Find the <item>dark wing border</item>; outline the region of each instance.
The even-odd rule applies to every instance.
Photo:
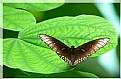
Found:
[[[98,51],[98,50],[106,45],[110,39],[108,38],[98,38],[100,39],[93,40],[82,45],[76,48],[75,49],[75,58],[76,56],[74,64],[75,65],[85,60],[90,56]]]

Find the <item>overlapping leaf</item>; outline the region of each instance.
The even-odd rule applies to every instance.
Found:
[[[45,11],[53,9],[58,7],[64,4],[62,3],[28,3],[30,4],[26,3],[20,3],[22,4],[18,3],[5,3],[4,5],[16,8],[20,8],[28,10],[37,11]]]
[[[52,73],[63,72],[69,69],[70,67],[70,66],[57,56],[56,53],[52,53],[54,52],[50,50],[45,48],[40,48],[42,47],[31,44],[19,39],[10,38],[8,39],[4,39],[4,56],[3,54],[4,65],[8,66],[9,67],[22,69],[22,70],[31,72],[40,73],[45,73],[47,74]]]
[[[87,72],[77,71],[71,70],[69,71],[60,73],[54,74],[56,75],[50,74],[47,76],[53,78],[54,77],[55,78],[56,77],[63,78],[67,77],[65,78],[97,78],[99,77],[94,74]],[[69,75],[72,74],[74,75]]]
[[[32,14],[24,10],[20,10],[5,6],[3,8],[3,13],[4,11],[3,16],[3,23],[4,29],[7,29],[16,31],[20,31],[25,28],[28,27],[28,28],[32,26],[35,26],[36,22],[36,21]]]
[[[3,3],[24,3],[22,2],[27,3],[64,3],[66,1],[64,0],[3,0]]]
[[[78,46],[95,39],[100,38],[110,38],[110,40],[108,44],[103,48],[96,53],[91,56],[93,57],[98,56],[107,52],[114,48],[117,44],[117,35],[116,31],[112,25],[106,20],[103,18],[97,16],[89,15],[80,15],[82,16],[72,17],[60,17],[53,19],[52,19],[42,22],[38,24],[34,27],[28,28],[20,32],[19,37],[20,38],[25,41],[31,43],[35,45],[38,45],[43,48],[44,47],[48,48],[41,40],[41,45],[40,42],[39,34],[46,34],[56,38],[57,39],[63,42],[67,45],[70,46],[75,45],[73,46]]]

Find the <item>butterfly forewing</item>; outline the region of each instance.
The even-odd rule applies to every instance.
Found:
[[[101,48],[105,46],[109,40],[109,38],[99,38],[101,39],[97,39],[86,43],[76,48],[75,47],[74,54],[75,52],[74,56],[75,58],[74,65],[75,65],[85,60],[90,56]]]
[[[41,34],[40,37],[42,40],[43,41],[53,50],[58,54],[61,59],[62,57],[62,59],[70,64],[72,64],[71,60],[69,59],[71,59],[70,56],[70,48],[63,43],[56,39],[52,37],[45,34]]]

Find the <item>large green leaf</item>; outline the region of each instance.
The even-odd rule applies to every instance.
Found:
[[[77,47],[78,46],[95,39],[100,38],[106,38],[104,37],[110,38],[110,40],[106,46],[102,48],[96,53],[91,56],[93,57],[98,56],[107,52],[114,48],[117,44],[117,35],[116,31],[112,25],[106,20],[105,19],[98,16],[90,15],[80,15],[82,16],[72,17],[60,17],[48,20],[45,21],[37,24],[37,26],[32,26],[34,27],[27,28],[19,33],[19,38],[29,43],[31,43],[35,45],[39,45],[42,48],[48,48],[46,49],[50,48],[41,41],[41,44],[40,41],[39,34],[47,34],[56,38],[61,41],[65,43],[66,45],[71,46],[73,45]],[[44,51],[47,52],[49,51]]]
[[[64,4],[62,3],[5,3],[4,5],[16,8],[20,8],[33,11],[45,11],[53,9],[58,7]]]
[[[4,39],[3,50],[4,53],[3,58],[4,65],[5,65],[12,68],[18,68],[23,70],[26,71],[38,73],[45,73],[47,74],[52,73],[63,72],[69,69],[70,67],[70,66],[57,56],[56,53],[52,53],[54,52],[50,50],[45,48],[41,48],[40,46],[36,46],[32,44],[31,44],[19,39],[9,38],[8,39]],[[46,52],[47,51],[49,52]]]
[[[3,25],[5,29],[13,30],[16,31],[20,31],[25,28],[28,27],[35,26],[36,22],[36,21],[32,14],[24,10],[15,9],[10,7],[4,6],[3,9]]]
[[[40,73],[55,73],[62,72],[66,71],[70,69],[70,67],[68,64],[58,57],[56,53],[52,51],[49,47],[40,40],[39,34],[47,34],[54,37],[63,42],[69,46],[74,45],[74,46],[78,46],[89,41],[99,38],[106,37],[110,38],[110,40],[108,44],[103,48],[97,52],[98,53],[92,55],[92,57],[98,56],[102,54],[107,52],[112,49],[117,45],[117,35],[115,30],[111,24],[106,20],[100,17],[91,15],[80,15],[82,16],[72,17],[57,17],[59,18],[52,19],[39,23],[35,26],[34,26],[21,30],[19,33],[18,39],[8,38],[9,39],[4,39],[4,56],[3,54],[4,60],[4,64],[9,67],[13,68],[17,68],[21,69],[25,71]]]

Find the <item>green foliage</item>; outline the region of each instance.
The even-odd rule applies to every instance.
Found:
[[[15,68],[19,68],[25,71],[40,73],[53,73],[62,72],[67,70],[71,67],[61,59],[58,57],[56,53],[53,53],[53,51],[49,49],[43,48],[38,47],[40,46],[36,46],[32,44],[31,44],[19,39],[9,38],[8,39],[4,39],[4,56],[3,54],[4,58],[4,65],[8,66],[9,67]]]
[[[71,71],[63,72],[59,74],[58,73],[56,75],[53,76],[53,75],[47,75],[51,77],[59,77],[60,78],[66,77],[66,78],[79,78],[80,77],[80,78],[98,78],[97,76],[91,73],[88,73],[88,72],[74,71],[74,70],[70,70]],[[70,74],[70,73],[72,73]],[[71,74],[72,74],[72,75]]]
[[[36,21],[32,14],[24,10],[15,9],[10,7],[4,6],[3,9],[3,13],[4,11],[3,16],[3,23],[4,29],[7,29],[16,31],[20,31],[25,28],[28,27],[35,26],[36,25]]]
[[[70,71],[58,73],[50,74],[46,75],[48,74],[43,74],[29,73],[25,73],[28,75],[24,75],[31,78],[37,77],[41,77],[40,78],[42,77],[51,78],[99,78],[97,76],[91,73],[78,71],[70,70]],[[72,74],[72,75],[71,76],[71,74]]]
[[[65,43],[66,45],[71,46],[73,45],[77,47],[78,46],[95,39],[100,38],[106,38],[104,37],[110,38],[110,40],[108,44],[103,48],[101,49],[96,53],[91,56],[93,57],[98,56],[105,53],[109,51],[117,45],[117,35],[115,30],[111,24],[106,20],[100,17],[92,15],[79,15],[81,16],[73,17],[60,17],[44,21],[40,23],[39,23],[35,26],[28,28],[27,28],[19,33],[19,38],[27,42],[31,43],[35,45],[39,45],[42,49],[44,47],[49,48],[49,47],[45,45],[42,41],[40,43],[40,39],[39,34],[46,34],[52,36]]]
[[[3,0],[3,3],[18,3],[22,4],[23,2],[26,3],[30,4],[31,3],[44,3],[42,4],[47,3],[64,3],[66,1],[64,0]],[[50,7],[51,7],[51,6],[50,5]]]
[[[33,11],[45,11],[49,10],[54,9],[64,4],[62,3],[28,3],[30,4],[24,3],[19,4],[21,3],[8,3],[4,4],[4,5],[16,8],[20,8]]]
[[[80,15],[82,16],[72,17],[62,17],[49,20],[45,21],[40,23],[35,26],[27,28],[24,30],[20,31],[18,39],[5,39],[4,42],[4,64],[10,67],[17,68],[19,68],[25,71],[40,73],[53,73],[62,72],[67,70],[70,69],[70,66],[65,62],[57,56],[57,54],[50,49],[40,40],[39,35],[40,34],[47,34],[56,38],[60,40],[69,46],[73,45],[78,46],[84,43],[92,40],[97,38],[106,37],[110,38],[110,42],[103,48],[93,55],[91,56],[98,56],[102,54],[107,52],[116,46],[116,33],[114,29],[107,21],[102,18],[97,16],[87,15]]]
[[[23,71],[19,69],[11,69],[5,66],[3,67],[7,69],[3,72],[8,72],[13,74],[10,75],[12,75],[12,77],[16,78],[99,78],[97,76],[91,73],[79,71],[70,70],[66,72],[57,73],[49,74],[34,73]],[[10,74],[5,73],[3,73],[7,75],[7,77],[10,77],[11,77],[11,76],[9,76]]]
[[[81,15],[74,17],[64,16],[66,17],[59,17],[41,22],[36,24],[35,18],[34,18],[32,14],[24,10],[17,9],[14,8],[23,8],[24,9],[29,8],[26,10],[36,10],[43,11],[53,9],[58,6],[60,6],[60,4],[37,4],[39,5],[31,4],[22,4],[18,6],[20,4],[13,4],[15,5],[9,4],[3,4],[6,5],[3,9],[4,9],[4,29],[8,29],[16,31],[20,31],[18,37],[19,38],[8,38],[3,41],[4,44],[3,49],[4,47],[3,53],[4,51],[3,59],[4,65],[5,65],[11,68],[16,68],[21,69],[21,70],[30,72],[47,74],[56,73],[60,73],[68,71],[72,68],[68,65],[68,63],[59,58],[59,56],[40,40],[39,34],[47,34],[51,36],[56,38],[64,43],[69,46],[75,45],[76,47],[83,44],[87,42],[98,38],[102,38],[106,37],[110,39],[109,43],[103,48],[96,53],[91,56],[95,57],[105,53],[109,51],[114,48],[117,44],[117,35],[115,30],[111,24],[106,20],[105,19],[98,16],[90,15]],[[83,77],[96,77],[96,76],[89,73],[76,71],[71,71],[76,74],[81,74],[78,76]],[[23,5],[27,5],[24,8],[23,7]],[[31,6],[35,6],[32,9]],[[47,6],[43,7],[41,7],[45,5]],[[11,7],[15,7],[13,8],[11,8]],[[7,6],[12,6],[10,7]]]

